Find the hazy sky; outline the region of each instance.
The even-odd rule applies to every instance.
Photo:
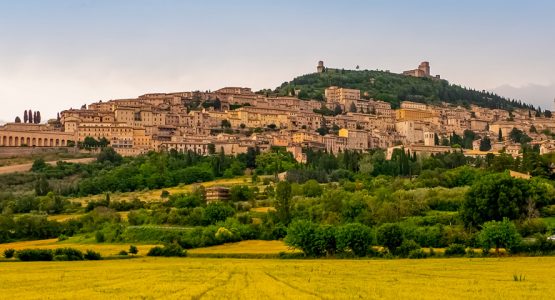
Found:
[[[509,97],[517,97],[545,108],[551,108],[555,92],[555,1],[490,1],[484,0],[398,1],[392,0],[342,1],[213,1],[115,0],[111,1],[89,0],[48,1],[0,0],[0,121],[12,121],[26,109],[40,110],[44,119],[55,116],[57,111],[95,101],[137,96],[144,93],[215,89],[225,86],[247,86],[255,89],[273,88],[297,75],[314,72],[317,61],[324,59],[326,66],[342,68],[385,69],[397,72],[414,68],[423,60],[430,61],[433,74],[439,74],[450,82],[479,89],[494,90]]]

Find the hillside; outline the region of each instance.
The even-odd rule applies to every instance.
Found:
[[[363,97],[381,100],[391,103],[393,108],[398,108],[401,101],[411,101],[431,104],[444,102],[467,107],[472,104],[489,108],[498,108],[510,110],[517,108],[528,108],[535,109],[532,105],[505,98],[490,92],[474,90],[451,84],[446,80],[437,80],[429,78],[416,78],[383,71],[363,70],[326,69],[325,73],[315,73],[303,75],[295,78],[291,81],[285,82],[273,92],[283,96],[293,94],[295,90],[299,91],[298,97],[302,99],[312,99],[323,100],[324,90],[330,86],[336,86],[361,90]]]

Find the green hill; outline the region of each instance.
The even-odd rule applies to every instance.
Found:
[[[373,98],[391,103],[393,108],[398,108],[401,101],[411,101],[432,104],[437,104],[443,101],[452,104],[468,107],[472,104],[489,108],[498,108],[510,110],[516,108],[526,108],[535,109],[532,105],[508,99],[486,91],[478,91],[451,84],[447,81],[429,78],[416,78],[383,71],[326,69],[324,73],[315,73],[303,75],[295,78],[291,81],[285,82],[273,91],[267,90],[262,92],[281,95],[282,96],[295,94],[295,90],[299,91],[297,97],[304,99],[311,99],[324,100],[324,89],[330,86],[336,86],[361,90],[363,98]]]

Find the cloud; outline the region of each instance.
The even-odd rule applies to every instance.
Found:
[[[533,84],[529,84],[518,87],[510,85],[503,85],[496,88],[493,91],[498,94],[503,96],[521,100],[524,102],[539,106],[543,109],[554,110],[555,82],[553,82],[547,85]]]

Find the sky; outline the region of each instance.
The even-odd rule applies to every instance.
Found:
[[[363,69],[378,69],[396,72],[416,68],[420,61],[430,61],[432,72],[453,83],[480,90],[484,89],[540,106],[545,109],[552,109],[555,96],[555,17],[555,1],[437,0],[352,0],[330,1],[323,0],[193,1],[149,0],[0,0],[0,122],[11,122],[26,109],[40,110],[43,120],[54,117],[56,112],[101,100],[135,97],[144,93],[201,90],[214,90],[224,86],[246,86],[254,89],[273,88],[300,75],[315,72],[317,61],[323,60],[328,67],[354,69],[357,64]]]

